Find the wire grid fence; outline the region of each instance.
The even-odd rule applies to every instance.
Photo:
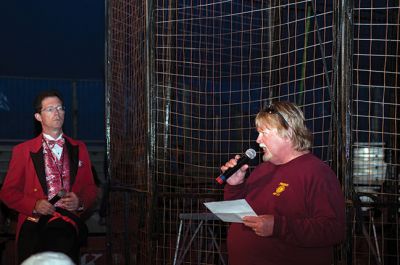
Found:
[[[335,99],[340,97],[336,81],[340,78],[334,70],[338,63],[335,30],[339,29],[336,13],[340,1],[161,1],[109,1],[108,78],[107,82],[108,116],[109,169],[111,186],[110,209],[110,238],[115,246],[110,248],[112,254],[110,264],[226,264],[226,225],[217,220],[210,219],[202,202],[222,199],[222,187],[214,183],[221,165],[234,155],[255,146],[254,115],[265,105],[274,100],[287,100],[299,104],[305,113],[308,127],[313,131],[314,139],[313,153],[337,169],[341,166],[334,161],[337,154],[344,151],[343,143],[332,143],[339,123]],[[398,68],[398,4],[388,1],[386,7],[374,8],[361,6],[361,1],[354,1],[354,63],[351,106],[352,170],[355,194],[370,197],[381,194],[397,207],[398,155]],[[336,263],[352,262],[356,264],[392,263],[398,252],[397,208],[365,208],[370,201],[363,196],[356,196],[361,203],[354,203],[354,221],[348,226],[352,233],[348,239],[353,256],[346,257],[336,256]],[[374,175],[360,171],[373,160],[362,155],[357,161],[357,154],[373,150],[384,151],[384,159],[378,162],[386,168],[384,181],[376,180]],[[132,238],[114,225],[116,220],[124,220],[123,225],[138,224],[134,233],[139,238]],[[118,207],[120,193],[130,198],[117,213],[112,210]],[[392,193],[375,190],[376,182],[389,186]],[[146,31],[146,22],[151,20],[150,32]],[[137,246],[128,249],[121,242]],[[259,155],[251,166],[257,165],[260,161]],[[146,19],[145,7],[151,16]],[[369,37],[361,36],[371,30]]]
[[[155,108],[158,115],[155,117],[156,131],[155,185],[157,185],[157,196],[163,199],[163,206],[159,207],[160,223],[165,224],[156,245],[158,252],[156,263],[161,264],[171,262],[174,248],[185,248],[189,240],[179,246],[172,244],[177,237],[177,221],[182,213],[201,213],[207,211],[201,203],[221,199],[222,187],[215,184],[215,178],[218,174],[220,166],[234,155],[239,154],[250,147],[259,150],[255,145],[256,133],[253,120],[257,112],[270,101],[285,100],[297,102],[307,114],[309,127],[313,130],[316,144],[314,151],[326,160],[329,155],[329,136],[331,122],[329,88],[325,77],[332,75],[333,15],[332,5],[314,5],[310,2],[270,1],[194,1],[190,3],[181,1],[157,1],[155,8],[155,73],[154,92],[156,96]],[[223,262],[213,247],[211,235],[201,235],[187,250],[190,255],[187,259],[174,258],[175,263],[186,262],[190,264],[222,264]],[[225,224],[214,222],[211,227],[220,234],[220,251],[225,250]],[[203,243],[212,249],[207,253],[198,253],[198,246]],[[187,223],[194,220],[181,220]],[[211,262],[208,255],[213,256]]]
[[[400,9],[398,1],[355,1],[353,13],[354,25],[353,30],[354,34],[353,77],[352,105],[353,111],[352,121],[353,125],[352,161],[353,183],[356,196],[353,239],[353,258],[354,264],[400,264],[399,195],[399,134],[400,96],[399,91],[400,77],[399,73],[400,55]]]
[[[108,196],[107,241],[109,242],[107,264],[136,264],[137,260],[142,260],[142,264],[148,264],[146,260],[148,247],[145,243],[151,241],[149,237],[148,219],[150,191],[148,171],[147,146],[148,146],[147,125],[148,121],[146,81],[146,26],[146,1],[108,1],[108,42],[107,55],[106,100],[107,130],[106,128],[108,171]]]

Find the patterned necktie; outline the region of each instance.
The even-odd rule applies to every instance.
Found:
[[[53,140],[45,139],[45,140],[47,144],[50,149],[53,149],[56,144],[61,147],[63,146],[65,142],[64,138],[62,138],[58,140]]]

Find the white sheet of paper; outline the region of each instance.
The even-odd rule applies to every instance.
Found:
[[[220,201],[204,203],[205,206],[213,213],[223,221],[228,222],[234,222],[243,223],[242,218],[245,216],[257,216],[257,215],[245,199],[238,199],[240,200]]]

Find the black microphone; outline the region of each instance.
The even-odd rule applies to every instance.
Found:
[[[66,191],[63,189],[61,190],[53,197],[49,200],[49,204],[50,203],[53,205],[62,198],[66,195]]]
[[[251,149],[246,150],[245,154],[241,156],[238,160],[236,165],[233,167],[228,169],[218,177],[217,176],[216,181],[220,184],[222,184],[237,171],[245,164],[250,160],[255,158],[256,156],[256,152],[255,150],[250,148]]]

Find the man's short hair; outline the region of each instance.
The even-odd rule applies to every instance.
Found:
[[[61,94],[59,91],[55,90],[47,90],[41,92],[35,97],[34,104],[33,103],[34,107],[35,113],[40,113],[42,109],[42,102],[45,98],[52,97],[58,97],[63,104],[63,99]]]

